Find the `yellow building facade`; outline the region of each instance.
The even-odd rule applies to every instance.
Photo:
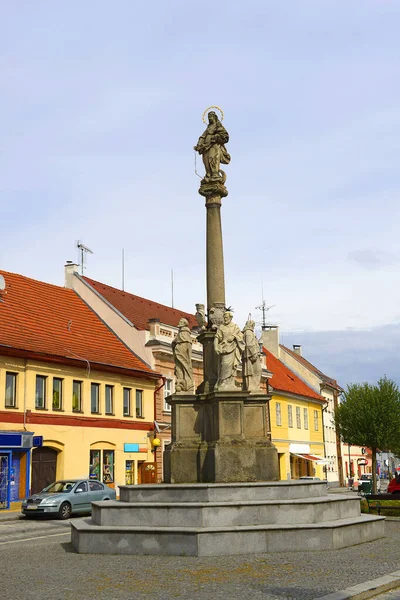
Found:
[[[0,509],[28,494],[36,492],[57,479],[89,477],[100,480],[117,490],[119,485],[155,481],[155,457],[153,448],[155,395],[160,385],[160,376],[123,344],[73,291],[28,279],[22,276],[4,273],[5,281],[10,284],[10,292],[0,306]]]

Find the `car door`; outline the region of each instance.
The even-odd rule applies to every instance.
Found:
[[[90,511],[91,509],[88,490],[88,485],[87,481],[80,481],[75,488],[73,495],[73,512],[83,512]]]
[[[90,502],[99,501],[103,500],[104,494],[105,486],[101,483],[97,481],[89,481],[89,498]]]

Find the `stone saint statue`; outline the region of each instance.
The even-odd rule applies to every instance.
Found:
[[[175,386],[175,391],[178,392],[194,393],[193,371],[192,364],[192,338],[189,326],[189,321],[185,318],[181,318],[178,324],[178,332],[173,341],[172,344],[175,366],[175,375],[176,379]]]
[[[255,326],[255,322],[251,320],[248,320],[243,330],[244,343],[245,347],[242,359],[243,390],[250,392],[260,392],[261,371],[260,354],[259,344],[256,336],[254,332]]]
[[[214,111],[209,111],[208,116],[209,124],[204,132],[200,137],[197,144],[194,148],[202,157],[206,173],[203,182],[220,181],[225,184],[226,177],[225,173],[220,169],[220,163],[225,164],[229,164],[231,158],[224,145],[229,141],[229,135]]]
[[[218,377],[214,390],[235,389],[235,381],[236,369],[241,360],[241,356],[244,350],[243,335],[238,326],[232,322],[233,314],[227,310],[223,316],[223,322],[218,328],[214,340],[214,349],[219,358],[218,371]]]

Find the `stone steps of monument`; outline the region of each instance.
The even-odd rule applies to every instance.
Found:
[[[196,501],[203,502],[262,500],[295,499],[326,496],[327,492],[327,484],[323,481],[291,481],[240,483],[198,484],[157,484],[120,486],[120,500],[126,502],[192,502]]]
[[[358,517],[310,524],[278,524],[225,527],[156,527],[134,526],[97,526],[90,519],[71,521],[71,539],[73,547],[78,553],[108,554],[151,555],[207,556],[290,551],[312,551],[334,550],[370,541],[384,537],[384,518],[370,515],[362,515]]]
[[[192,527],[242,526],[251,525],[276,524],[294,524],[315,523],[355,517],[360,516],[360,502],[358,498],[353,496],[333,495],[323,497],[289,500],[271,500],[216,502],[177,502],[171,503],[153,502],[137,502],[133,503],[118,501],[96,502],[92,503],[92,523],[101,526],[113,526]]]

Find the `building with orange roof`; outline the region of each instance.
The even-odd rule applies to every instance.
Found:
[[[291,350],[279,342],[279,326],[269,326],[263,330],[263,341],[268,350],[311,388],[323,397],[326,403],[323,413],[323,428],[324,434],[325,456],[328,461],[325,467],[325,471],[328,483],[344,485],[343,468],[343,451],[340,439],[336,432],[333,419],[336,405],[337,406],[342,389],[336,380],[325,374],[302,355],[302,349],[300,345],[294,345]],[[355,472],[353,465],[353,473]]]
[[[326,403],[323,397],[317,393],[268,350],[264,348],[267,366],[272,375],[268,382],[269,392],[272,396],[270,404],[271,438],[278,451],[280,474],[280,479],[295,479],[306,476],[314,476],[325,480],[324,467],[327,462],[324,453],[323,420],[322,413]]]
[[[73,290],[41,282],[17,274],[0,271],[6,287],[0,293],[0,457],[3,473],[0,477],[0,507],[25,496],[29,487],[34,493],[57,478],[90,476],[100,478],[113,487],[123,484],[137,482],[142,473],[144,463],[153,463],[152,440],[154,429],[154,398],[161,381],[160,375],[146,361],[123,342]]]
[[[154,433],[161,442],[160,448],[154,451],[158,481],[162,481],[163,471],[162,453],[165,447],[171,440],[171,408],[166,400],[174,391],[174,363],[171,343],[178,330],[178,323],[181,317],[186,318],[192,331],[192,350],[193,370],[196,388],[201,382],[203,373],[202,345],[197,341],[198,323],[194,315],[138,296],[102,283],[79,274],[77,265],[68,261],[65,267],[65,286],[75,291],[135,354],[141,357],[156,371],[162,374],[163,384],[156,395],[155,408],[155,424]]]

